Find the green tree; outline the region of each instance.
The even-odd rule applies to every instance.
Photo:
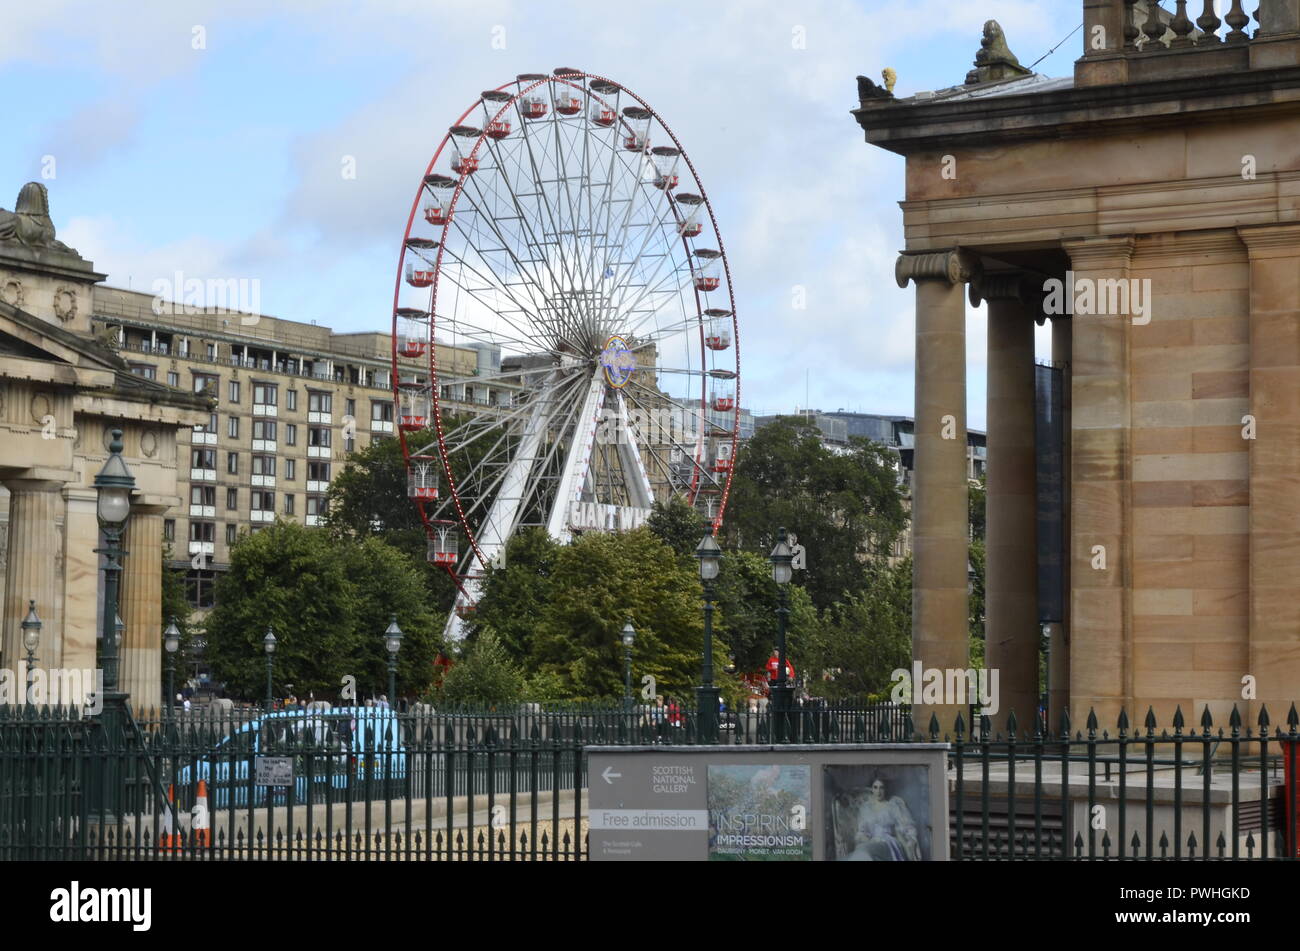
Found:
[[[779,593],[777,584],[772,578],[772,568],[766,557],[749,551],[729,551],[724,554],[715,588],[716,598],[715,630],[724,642],[739,674],[762,672],[774,649],[777,636]],[[789,584],[787,592],[790,602],[790,613],[787,629],[787,653],[792,662],[801,658],[804,647],[817,626],[817,613],[807,593],[799,584]]]
[[[541,625],[555,594],[554,569],[562,547],[541,528],[528,528],[511,538],[507,544],[504,566],[492,565],[487,571],[480,600],[467,639],[472,642],[480,629],[491,629],[508,655],[517,663],[524,663],[529,657],[534,636]]]
[[[909,669],[911,664],[911,559],[893,566],[880,562],[868,567],[864,574],[864,586],[827,609],[812,638],[807,661],[810,669],[824,673],[825,679],[818,689],[829,699],[859,698],[872,695],[887,700],[893,672],[897,668]]]
[[[906,521],[893,453],[884,446],[854,438],[846,452],[834,452],[823,445],[817,427],[799,418],[784,417],[759,429],[738,456],[724,528],[731,546],[765,554],[772,548],[776,530],[781,526],[796,534],[807,550],[807,569],[799,578],[819,610],[830,605],[860,584],[863,563],[886,554]]]
[[[522,698],[525,677],[505,647],[490,629],[480,626],[476,640],[466,648],[464,654],[444,676],[441,687],[431,695],[434,703],[485,707],[513,704]]]
[[[687,698],[697,682],[702,640],[701,591],[696,571],[645,527],[621,534],[588,533],[559,549],[552,574],[553,594],[533,640],[528,662],[529,673],[546,672],[556,675],[566,696],[574,700],[619,697],[623,692],[624,664],[620,632],[629,619],[637,631],[633,657],[634,682],[647,674],[654,676],[659,694]],[[725,647],[719,642],[715,647],[721,657]]]
[[[265,693],[265,656],[261,643],[269,625],[278,639],[273,668],[277,693],[289,682],[297,693],[336,696],[344,675],[356,676],[358,688],[376,690],[386,682],[381,635],[391,613],[412,640],[404,641],[399,670],[399,692],[422,686],[431,678],[428,664],[436,647],[435,622],[418,571],[408,557],[377,539],[335,539],[325,530],[305,528],[293,522],[278,521],[258,532],[242,537],[232,550],[230,569],[217,581],[216,606],[206,620],[207,655],[215,677],[246,698],[260,699]]]
[[[668,502],[656,501],[645,526],[680,556],[692,558],[702,538],[709,530],[709,522],[681,497],[673,494]]]

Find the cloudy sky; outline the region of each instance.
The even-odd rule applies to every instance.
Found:
[[[445,129],[485,90],[525,73],[569,65],[616,79],[649,101],[683,141],[715,206],[733,274],[743,346],[743,403],[757,412],[787,412],[808,404],[824,409],[912,412],[912,293],[895,287],[892,267],[901,242],[902,157],[868,147],[848,111],[856,105],[855,76],[896,68],[899,96],[962,83],[986,19],[999,19],[1015,54],[1028,66],[1062,41],[1081,21],[1080,0],[851,0],[653,3],[384,0],[310,2],[139,0],[114,12],[103,2],[44,0],[39,4],[7,4],[0,20],[0,85],[8,114],[0,166],[0,206],[10,208],[23,181],[45,180],[59,237],[93,260],[112,285],[148,291],[159,277],[257,278],[264,313],[351,330],[388,329],[397,252],[414,188]],[[970,424],[984,426],[984,326],[982,310],[969,317]],[[1083,42],[1077,33],[1035,67],[1049,76],[1068,75]],[[795,286],[806,289],[806,311],[792,308]],[[355,158],[355,179],[340,174],[345,155]]]

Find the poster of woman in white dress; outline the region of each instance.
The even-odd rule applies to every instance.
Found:
[[[879,766],[825,765],[823,779],[826,813],[826,859],[834,861],[925,861],[931,858],[931,831],[929,823],[928,767],[919,765],[883,765]]]

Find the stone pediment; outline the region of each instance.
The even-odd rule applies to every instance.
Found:
[[[41,319],[10,304],[0,301],[0,378],[11,375],[62,383],[131,400],[161,403],[184,409],[209,410],[209,398],[203,395],[185,392],[132,374],[126,361],[103,342],[91,336],[70,331]]]

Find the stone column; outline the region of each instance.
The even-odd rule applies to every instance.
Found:
[[[1034,320],[1023,291],[1021,274],[986,275],[971,286],[971,302],[988,301],[987,362],[987,443],[988,449],[986,505],[985,662],[990,671],[998,671],[999,694],[992,726],[1001,732],[1010,712],[1016,715],[1017,731],[1032,736],[1038,704],[1039,641],[1036,528],[1037,512],[1035,440]]]
[[[161,615],[162,508],[133,506],[124,545],[128,553],[124,560],[122,593],[119,609],[125,628],[119,654],[119,689],[130,694],[130,706],[139,716],[160,707],[162,670],[161,635],[164,624]]]
[[[1132,677],[1130,462],[1131,405],[1129,347],[1130,319],[1124,316],[1079,315],[1073,318],[1072,346],[1071,527],[1071,714],[1073,726],[1080,729],[1090,708],[1095,708],[1100,723],[1112,729],[1121,707],[1131,707]],[[1133,236],[1088,238],[1065,243],[1064,249],[1071,257],[1074,281],[1127,280],[1133,247]],[[1074,288],[1064,287],[1065,300],[1074,299]],[[1129,710],[1132,723],[1145,711]]]
[[[16,671],[27,656],[22,646],[20,625],[27,613],[29,600],[34,600],[36,609],[44,624],[35,658],[37,666],[46,669],[62,666],[62,632],[55,622],[62,614],[58,601],[62,595],[58,575],[58,523],[62,515],[62,481],[34,478],[17,478],[4,481],[10,493],[3,636],[0,640],[0,665]]]
[[[913,659],[925,669],[960,670],[969,667],[968,541],[968,492],[966,476],[966,403],[965,301],[962,284],[976,274],[979,263],[970,253],[958,250],[899,255],[895,276],[900,288],[914,280],[916,313],[914,479],[912,506],[913,548]],[[944,696],[925,693],[925,683],[915,683],[914,724],[923,735],[928,734],[932,714],[938,717],[941,735],[952,732],[958,712],[968,718],[964,703],[943,703]]]
[[[1255,677],[1258,700],[1250,705],[1248,725],[1255,725],[1260,703],[1267,703],[1273,724],[1284,723],[1288,703],[1295,698],[1300,680],[1300,603],[1295,590],[1300,573],[1300,378],[1300,224],[1238,228],[1249,255],[1250,414],[1254,424],[1254,439],[1249,442],[1249,665],[1241,674]]]
[[[1072,319],[1062,316],[1052,318],[1052,363],[1062,369],[1062,455],[1063,467],[1062,498],[1063,520],[1062,533],[1064,548],[1062,555],[1063,588],[1065,593],[1066,616],[1062,621],[1049,624],[1048,638],[1049,644],[1048,733],[1059,731],[1062,712],[1069,708],[1070,655],[1069,606],[1071,602],[1071,519],[1071,443]]]

